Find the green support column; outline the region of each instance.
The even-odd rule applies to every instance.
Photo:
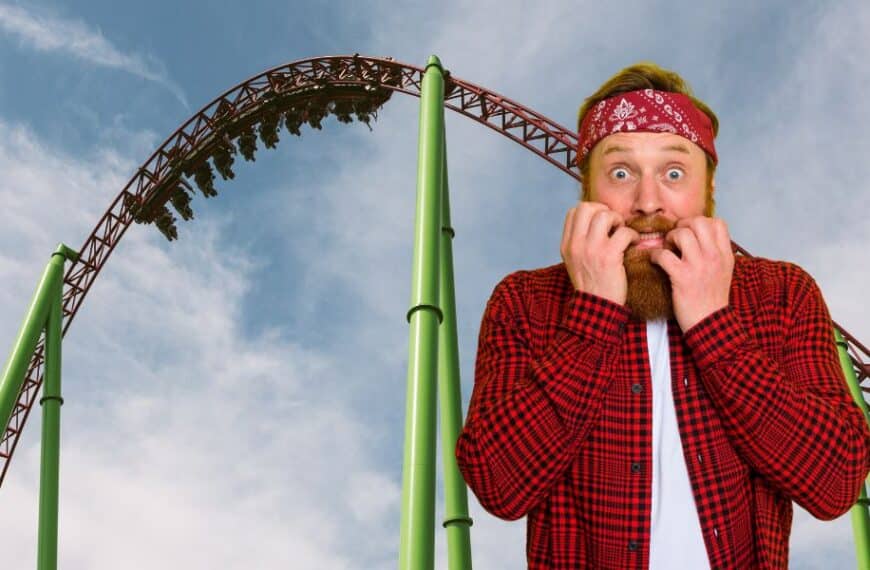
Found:
[[[444,89],[443,72],[439,59],[433,55],[429,59],[422,83],[418,154],[417,198],[415,220],[411,305],[407,317],[410,324],[406,414],[403,471],[399,564],[400,570],[431,570],[434,566],[434,525],[437,363],[439,326],[442,316],[438,303],[439,242],[442,186],[444,114],[443,109]]]
[[[55,570],[57,566],[60,414],[61,396],[61,357],[63,277],[65,260],[78,260],[78,253],[61,243],[51,257],[42,275],[15,343],[0,378],[0,428],[5,430],[12,416],[41,333],[45,331],[44,358],[43,396],[40,402],[43,407],[37,565],[38,570]]]
[[[868,513],[866,483],[860,489],[858,501],[850,510],[850,514],[855,542],[857,565],[858,570],[870,570],[870,517]],[[868,407],[859,384],[851,361],[847,351],[847,344],[839,331],[835,327],[834,332],[841,365],[848,385],[853,398],[864,413],[864,418],[868,420]]]
[[[61,395],[61,350],[62,316],[62,279],[57,279],[53,284],[50,301],[50,308],[45,330],[45,354],[43,396],[40,401],[43,409],[40,485],[38,549],[37,570],[57,570],[57,560],[59,491],[60,407],[63,402]],[[62,253],[55,253],[52,257],[52,263],[58,264],[62,278],[64,259]]]
[[[445,519],[443,523],[447,533],[448,570],[472,570],[469,526],[473,523],[468,513],[467,487],[457,465],[455,454],[456,442],[463,423],[462,418],[461,389],[454,287],[452,244],[454,233],[450,220],[449,195],[446,142],[445,133],[443,153],[440,266],[440,304],[443,314],[443,321],[439,329],[438,379],[441,427],[442,455],[445,491]]]
[[[45,269],[33,297],[29,308],[0,378],[0,428],[5,429],[9,424],[28,369],[40,335],[46,323],[50,307],[54,283],[63,281],[63,258],[74,260],[78,255],[75,251],[64,245],[60,244]]]

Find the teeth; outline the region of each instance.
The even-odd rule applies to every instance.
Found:
[[[663,237],[663,233],[661,232],[644,232],[640,233],[640,240],[649,239],[659,239]]]

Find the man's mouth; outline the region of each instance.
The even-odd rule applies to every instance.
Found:
[[[647,249],[651,248],[662,247],[664,243],[665,232],[639,232],[639,239],[634,246],[636,249]]]

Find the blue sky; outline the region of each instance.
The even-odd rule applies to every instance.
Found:
[[[300,140],[284,132],[277,150],[259,150],[256,163],[239,163],[234,181],[218,184],[219,197],[194,199],[195,221],[179,223],[180,240],[169,244],[153,227],[131,226],[98,278],[65,339],[60,565],[74,569],[179,567],[365,569],[396,567],[410,288],[418,99],[395,95],[372,129],[326,121],[322,132],[305,130]],[[870,7],[862,1],[731,3],[664,2],[605,3],[443,2],[436,7],[393,3],[159,2],[0,2],[0,280],[0,351],[9,350],[40,274],[58,241],[78,249],[115,195],[162,140],[194,112],[229,87],[274,65],[314,56],[357,52],[420,65],[435,52],[452,74],[510,97],[570,127],[581,100],[621,67],[646,59],[680,72],[719,115],[717,208],[736,240],[754,254],[796,262],[816,277],[835,318],[867,345],[870,310],[862,301],[870,278],[865,252],[870,239],[868,168],[870,71],[861,55],[870,52]],[[522,148],[473,122],[449,113],[447,129],[464,407],[471,391],[476,334],[484,305],[496,282],[510,270],[556,264],[564,214],[577,198],[577,183]],[[0,494],[0,546],[6,568],[35,566],[39,418],[32,416]],[[790,568],[854,567],[850,520],[818,522],[795,506]],[[502,522],[483,511],[471,495],[475,568],[524,569],[525,522]],[[445,568],[443,534],[438,534],[436,567]]]

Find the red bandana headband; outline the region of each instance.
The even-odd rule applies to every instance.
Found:
[[[586,113],[578,133],[579,139],[577,158],[578,166],[591,151],[595,144],[608,135],[619,132],[668,132],[684,137],[697,145],[709,154],[716,164],[718,160],[714,145],[714,135],[710,118],[694,106],[688,96],[678,93],[645,89],[620,94],[601,101]]]

